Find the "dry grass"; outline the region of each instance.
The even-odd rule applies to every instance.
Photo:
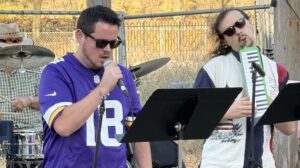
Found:
[[[203,144],[203,140],[187,140],[183,142],[183,151],[184,161],[187,168],[197,168],[200,162],[201,158],[201,153]]]
[[[0,168],[6,168],[6,162],[5,157],[1,156],[0,157]]]

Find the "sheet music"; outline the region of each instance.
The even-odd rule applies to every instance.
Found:
[[[261,56],[257,47],[244,47],[240,52],[240,57],[243,68],[246,85],[248,96],[250,96],[252,100],[252,61],[263,67],[262,65]],[[257,72],[256,86],[255,91],[255,105],[257,109],[255,116],[256,123],[260,118],[266,111],[269,105],[267,97],[266,86],[264,77],[260,76]]]

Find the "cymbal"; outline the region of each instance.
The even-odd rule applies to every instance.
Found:
[[[7,67],[16,68],[21,68],[30,69],[40,67],[45,65],[54,59],[55,54],[50,50],[46,48],[40,46],[28,45],[17,45],[13,46],[10,46],[2,48],[0,48],[0,67],[3,68]]]
[[[129,68],[132,73],[133,73],[136,78],[138,78],[142,76],[146,75],[151,72],[161,67],[170,61],[170,58],[168,57],[163,57],[165,58],[161,58],[149,61],[135,66]]]

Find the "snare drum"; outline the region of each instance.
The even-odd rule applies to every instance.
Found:
[[[10,150],[11,154],[15,155],[18,157],[22,159],[39,159],[43,158],[43,141],[42,132],[38,132],[29,130],[22,130],[18,131],[14,131],[13,136],[13,140],[10,144]]]

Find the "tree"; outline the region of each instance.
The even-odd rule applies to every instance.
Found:
[[[40,39],[40,24],[41,20],[40,22],[41,15],[37,15],[33,16],[32,31],[32,35],[34,40],[35,38],[35,41],[39,41],[37,40]],[[43,0],[34,0],[33,3],[33,10],[36,11],[41,11],[41,8]]]
[[[289,71],[290,79],[296,80],[300,81],[300,70],[299,72],[300,59],[299,55],[300,51],[300,33],[299,26],[300,22],[296,15],[300,14],[300,0],[277,0],[277,6],[274,11],[274,25],[275,57],[276,61],[281,64],[286,66]],[[294,135],[287,137],[275,131],[275,158],[278,162],[277,167],[288,168],[295,168],[297,160],[298,160],[297,156],[298,144],[297,140],[296,133]],[[288,1],[291,5],[289,7]],[[295,13],[292,11],[295,10]]]

